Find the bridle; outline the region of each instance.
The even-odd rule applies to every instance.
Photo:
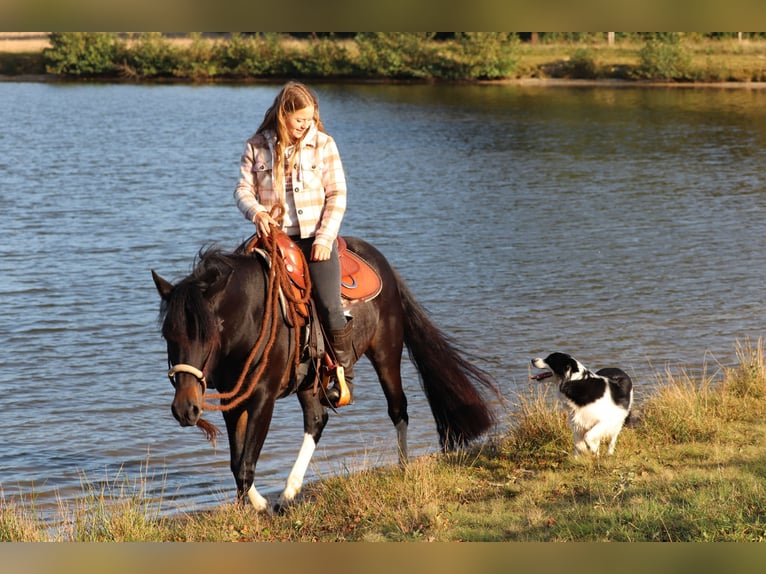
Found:
[[[177,373],[184,373],[192,375],[202,387],[203,396],[207,389],[207,383],[206,378],[203,372],[195,367],[187,364],[180,363],[171,367],[168,371],[168,376],[173,387],[176,388],[178,383],[175,377]]]
[[[173,365],[169,359],[168,363],[170,367],[167,374],[173,387],[177,388],[178,382],[176,378],[176,374],[181,373],[189,374],[195,378],[202,388],[202,395],[204,396],[207,389],[207,381],[204,372],[206,369],[210,358],[213,352],[213,347],[211,347],[203,361],[202,370],[188,364],[180,363]]]

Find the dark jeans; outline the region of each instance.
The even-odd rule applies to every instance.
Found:
[[[343,329],[347,323],[343,311],[341,298],[340,275],[340,264],[337,246],[337,241],[333,242],[330,259],[323,261],[311,261],[311,254],[314,238],[291,238],[294,242],[303,252],[307,262],[313,291],[313,298],[320,320],[327,331],[334,331]]]

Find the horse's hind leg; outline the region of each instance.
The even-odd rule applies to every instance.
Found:
[[[328,420],[328,416],[326,408],[320,404],[317,396],[313,394],[313,389],[299,391],[298,398],[303,411],[304,425],[304,436],[301,448],[295,462],[287,479],[286,484],[275,510],[279,510],[293,502],[302,488],[305,475],[323,430]]]

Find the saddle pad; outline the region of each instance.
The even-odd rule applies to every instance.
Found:
[[[341,263],[341,293],[343,297],[349,300],[371,300],[379,294],[382,288],[382,281],[379,275],[365,260],[355,253],[349,250],[344,249],[340,257]]]

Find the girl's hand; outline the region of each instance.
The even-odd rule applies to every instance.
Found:
[[[329,259],[331,254],[331,250],[324,246],[315,243],[312,245],[311,258],[312,261],[324,261]]]
[[[262,237],[266,237],[270,235],[272,225],[277,225],[274,219],[266,212],[258,212],[255,217],[255,223],[258,234]]]

